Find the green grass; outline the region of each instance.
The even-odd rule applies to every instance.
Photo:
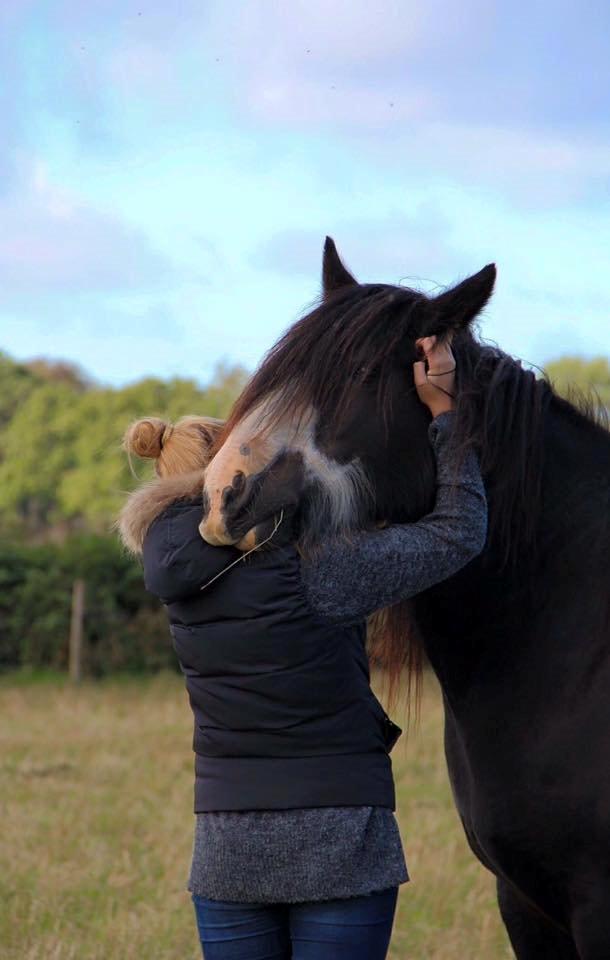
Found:
[[[189,894],[185,891],[192,840],[192,793],[191,716],[180,678],[169,674],[142,681],[129,678],[72,688],[63,678],[13,676],[0,682],[0,941],[3,960],[200,960]],[[441,708],[436,688],[429,681],[424,694],[421,728],[393,751],[400,824],[412,881],[402,887],[390,954],[391,960],[504,960],[512,957],[496,908],[493,881],[468,850],[452,804],[442,753]]]

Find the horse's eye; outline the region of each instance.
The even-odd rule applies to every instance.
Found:
[[[359,381],[363,383],[367,383],[373,380],[375,376],[376,372],[374,368],[372,368],[367,365],[361,365],[356,371],[355,378]]]

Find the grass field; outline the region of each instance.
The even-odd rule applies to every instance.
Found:
[[[190,713],[179,677],[161,676],[146,681],[126,680],[84,685],[77,690],[57,680],[35,683],[6,679],[0,683],[1,748],[0,757],[0,957],[4,960],[197,960],[199,956],[189,895],[185,891],[191,844],[192,757],[190,751]],[[393,752],[400,822],[412,881],[402,887],[390,954],[391,960],[502,960],[513,956],[498,917],[492,879],[468,851],[451,801],[442,752],[441,708],[437,691],[430,681],[425,690],[420,729]]]

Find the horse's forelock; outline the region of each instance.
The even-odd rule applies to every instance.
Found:
[[[298,411],[314,407],[322,418],[340,418],[359,388],[354,379],[356,371],[367,367],[383,374],[397,348],[418,335],[417,307],[429,299],[424,295],[406,288],[371,284],[353,286],[339,291],[323,301],[291,327],[269,352],[236,401],[215,449],[219,449],[238,423],[254,409],[264,403],[266,407],[266,430],[272,431],[287,414],[297,415]],[[391,400],[386,390],[378,399],[382,407]],[[388,383],[382,375],[379,382]]]

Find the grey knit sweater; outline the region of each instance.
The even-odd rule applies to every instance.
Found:
[[[360,896],[404,883],[409,879],[396,818],[388,808],[362,806],[271,811],[216,812],[197,815],[189,889],[196,895],[210,899],[243,902],[289,903]],[[374,611],[414,595],[457,572],[484,548],[487,526],[487,509],[484,489],[475,453],[470,452],[458,475],[452,468],[448,444],[454,415],[446,412],[433,420],[428,431],[437,460],[437,496],[434,511],[416,523],[392,526],[382,530],[357,534],[349,544],[328,543],[316,557],[315,564],[302,564],[302,581],[308,601],[318,613],[340,624],[360,621]]]

